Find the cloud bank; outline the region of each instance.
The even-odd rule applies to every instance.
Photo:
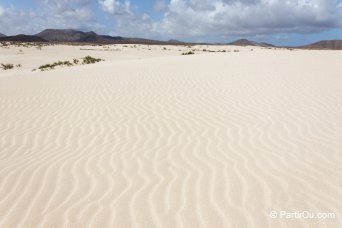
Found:
[[[142,12],[134,1],[122,0],[39,0],[39,6],[41,10],[22,10],[11,7],[6,8],[0,5],[0,27],[6,32],[14,33],[36,31],[46,28],[74,28],[94,30],[102,28],[102,32],[125,35],[151,37],[161,35],[168,35],[172,37],[213,36],[229,36],[277,34],[282,33],[313,33],[342,27],[342,4],[340,0],[208,0],[156,0],[152,10],[160,16],[156,19],[149,13]],[[106,24],[96,19],[95,11],[99,11],[106,16]]]
[[[342,20],[342,11],[339,2],[334,0],[213,0],[209,2],[205,0],[172,0],[168,6],[168,11],[165,13],[162,21],[157,23],[157,27],[162,31],[181,36],[198,36],[207,34],[218,35],[242,35],[280,33],[307,33],[321,31],[326,29],[340,27]]]
[[[37,0],[37,6],[32,9],[28,9],[24,10],[13,6],[6,7],[0,6],[2,9],[2,13],[0,12],[0,28],[1,32],[10,35],[18,34],[20,33],[31,34],[39,32],[44,29],[49,28],[67,28],[88,29],[101,27],[97,21],[95,16],[90,7],[91,0]]]

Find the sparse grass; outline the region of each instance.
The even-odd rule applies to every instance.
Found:
[[[55,62],[51,64],[47,64],[43,65],[38,68],[39,70],[43,71],[55,69],[55,67],[59,66],[63,67],[64,66],[70,67],[68,66],[78,65],[80,62],[80,60],[75,58],[71,61],[73,62],[67,61],[61,61]],[[82,59],[82,64],[93,64],[97,62],[103,61],[103,59],[91,57],[92,56],[87,56],[83,58]],[[32,70],[35,71],[36,69]]]
[[[0,47],[7,48],[9,48],[10,44],[9,42],[0,42]]]
[[[43,64],[45,65],[41,65],[38,69],[40,69],[42,71],[53,69],[54,69],[55,65],[53,64]]]
[[[4,70],[8,70],[14,68],[14,65],[12,64],[1,64],[0,68],[2,68]]]
[[[190,52],[185,52],[181,54],[183,55],[191,55],[196,53],[192,51],[188,51]]]
[[[57,66],[72,66],[73,64],[69,61],[59,61],[51,64],[47,64],[43,65],[38,68],[39,69],[42,71],[53,69]]]
[[[103,60],[99,58],[95,58],[90,56],[87,56],[83,58],[83,64],[94,64],[94,63],[102,61]]]

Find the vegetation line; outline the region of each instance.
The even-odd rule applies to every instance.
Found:
[[[83,61],[81,61],[78,59],[73,59],[73,61],[72,62],[68,61],[61,61],[55,62],[51,64],[47,64],[43,65],[38,68],[39,70],[44,71],[48,70],[55,69],[55,67],[60,66],[65,66],[69,67],[71,66],[78,65],[80,62],[82,65],[93,64],[97,62],[104,61],[103,59],[99,58],[95,58],[88,55],[80,59]],[[36,69],[32,70],[35,71],[35,70]]]

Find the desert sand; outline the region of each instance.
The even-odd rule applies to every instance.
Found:
[[[0,71],[0,228],[103,227],[220,228],[283,228],[342,227],[342,51],[313,51],[224,46],[164,46],[125,45],[105,46],[58,46],[41,47],[0,47],[0,63],[22,64],[12,70]],[[57,68],[50,71],[32,71],[41,65],[59,60],[73,60],[87,55],[106,59],[96,64]],[[282,211],[288,212],[333,213],[335,218],[285,218],[278,215]],[[182,56],[181,52],[196,49],[195,54]],[[203,49],[222,50],[227,52],[204,52]],[[278,212],[276,218],[269,217],[272,211]]]

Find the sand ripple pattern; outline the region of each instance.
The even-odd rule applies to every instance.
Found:
[[[61,69],[55,71],[0,78],[0,227],[8,228],[19,227],[105,227],[218,228],[328,227],[333,228],[342,227],[342,61],[340,52],[256,52],[250,53],[206,54],[111,62],[79,68]],[[269,214],[272,210],[327,212],[335,212],[338,218],[327,220],[303,219],[270,219]]]

